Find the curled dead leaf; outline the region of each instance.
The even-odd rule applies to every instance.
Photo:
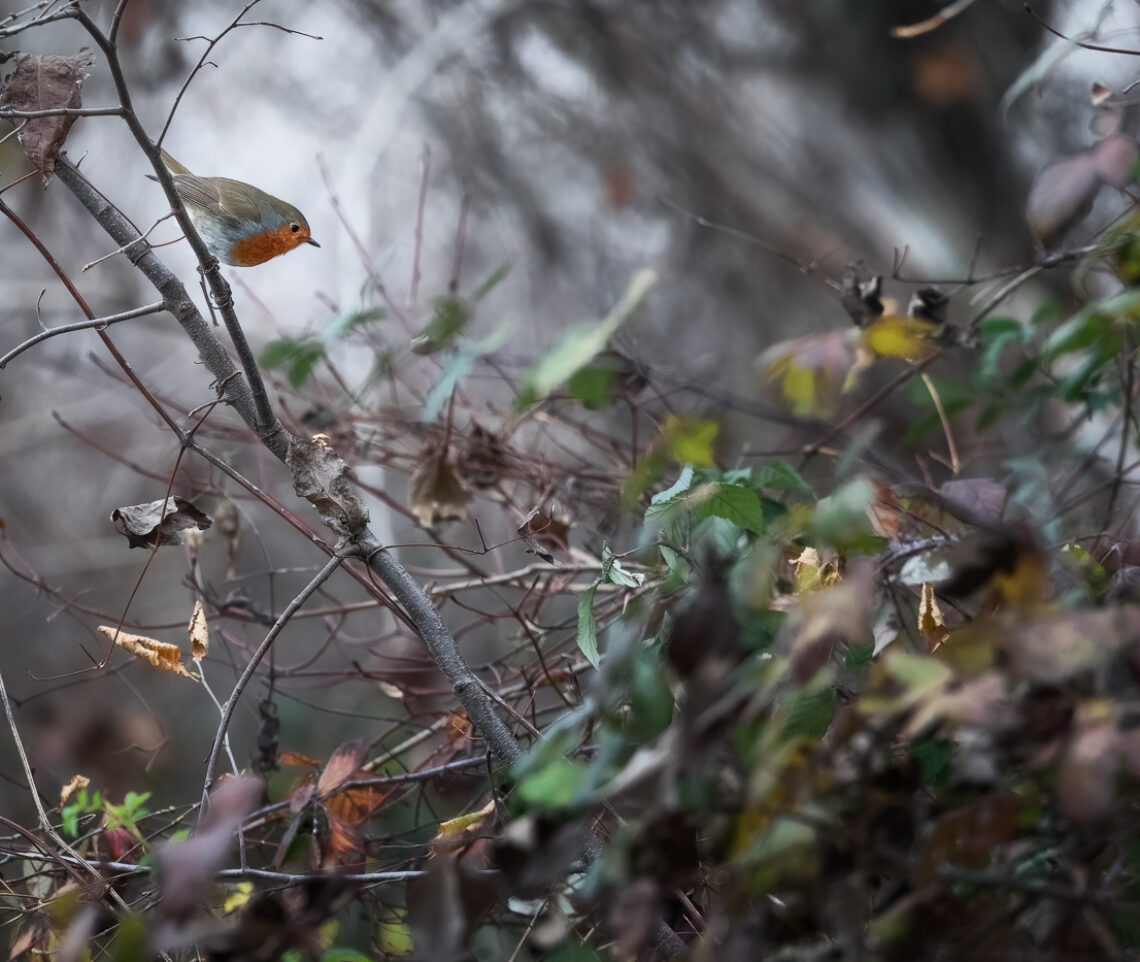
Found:
[[[350,482],[348,466],[326,443],[293,438],[285,461],[292,477],[295,493],[309,501],[316,509],[327,526],[342,537],[352,538],[369,522],[369,512]]]
[[[182,497],[175,496],[160,500],[117,508],[111,513],[110,518],[116,530],[128,539],[129,548],[142,547],[151,548],[164,545],[178,545],[182,543],[182,531],[195,528],[203,531],[212,525],[212,519]]]
[[[61,789],[60,798],[60,807],[65,806],[71,797],[79,790],[87,787],[90,783],[90,779],[80,774],[74,774],[66,785]]]
[[[507,466],[504,447],[497,435],[475,424],[472,428],[456,464],[457,471],[462,480],[476,489],[484,489],[492,487],[502,478]]]
[[[19,59],[14,72],[0,91],[0,108],[19,111],[72,110],[82,107],[81,86],[94,62],[94,55],[85,47],[73,56],[26,54]],[[46,184],[53,174],[57,155],[77,117],[72,114],[29,118],[21,122],[17,139],[27,158],[37,168]]]
[[[557,516],[554,508],[543,508],[539,506],[531,511],[517,529],[517,533],[526,545],[528,552],[536,555],[548,564],[559,565],[551,550],[566,551],[568,546],[569,521]]]
[[[236,504],[228,498],[220,501],[213,514],[213,520],[217,530],[221,535],[224,541],[227,570],[226,575],[227,580],[233,580],[236,576],[236,564],[240,549],[241,539],[241,520]]]
[[[949,631],[945,625],[942,612],[935,597],[933,584],[929,582],[922,583],[918,617],[918,629],[925,639],[927,643],[929,651],[934,652],[944,643],[949,635]]]
[[[192,659],[199,662],[205,658],[209,650],[209,630],[201,600],[197,600],[187,629],[192,645]]]
[[[467,517],[467,494],[461,481],[448,462],[446,449],[430,446],[424,453],[411,479],[409,493],[410,507],[423,527],[431,527],[444,521],[463,520]]]
[[[107,626],[97,626],[97,630],[108,638],[117,646],[157,668],[169,673],[197,680],[196,676],[187,670],[183,664],[181,652],[177,645],[163,642],[144,636],[132,634]]]

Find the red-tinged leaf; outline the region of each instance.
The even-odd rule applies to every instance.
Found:
[[[139,843],[137,838],[128,830],[120,827],[107,829],[102,834],[102,841],[106,844],[109,861],[134,861],[133,856],[138,854]]]
[[[364,762],[365,748],[362,739],[354,739],[344,743],[333,752],[321,773],[317,785],[317,793],[322,797],[327,797],[352,777]]]
[[[343,789],[325,801],[326,812],[342,818],[353,824],[359,824],[369,817],[385,797],[385,793],[375,786],[364,786]],[[353,774],[353,779],[370,777],[370,772],[358,771]]]
[[[302,767],[321,768],[321,763],[319,760],[297,752],[291,751],[282,751],[279,755],[279,761],[282,766],[295,767]]]
[[[361,859],[361,838],[354,825],[339,816],[329,813],[327,817],[329,832],[322,855],[322,864],[327,868],[335,867],[340,868],[357,865]]]

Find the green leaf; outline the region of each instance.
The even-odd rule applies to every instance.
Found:
[[[641,572],[628,572],[613,554],[607,543],[602,546],[602,581],[626,587],[641,587],[645,581],[645,574]]]
[[[567,808],[576,800],[588,777],[587,769],[564,758],[559,758],[528,775],[519,783],[516,791],[520,799],[527,807],[547,810]]]
[[[1050,361],[1064,355],[1084,350],[1095,345],[1103,344],[1106,339],[1116,340],[1115,326],[1111,316],[1098,310],[1079,313],[1056,328],[1044,343],[1043,354]]]
[[[595,366],[586,366],[573,373],[568,380],[568,389],[571,396],[580,401],[587,409],[598,410],[607,406],[611,400],[614,381],[614,372]]]
[[[472,316],[465,303],[456,297],[440,297],[434,301],[432,318],[419,334],[411,341],[411,348],[415,354],[426,355],[434,353],[448,346],[464,329]]]
[[[938,787],[948,772],[954,753],[953,743],[945,738],[927,737],[912,741],[907,750],[909,755],[918,765],[922,783],[927,786]]]
[[[152,957],[147,945],[147,928],[142,915],[138,913],[129,913],[119,919],[107,953],[108,962],[147,962]]]
[[[801,691],[789,710],[781,734],[784,739],[799,737],[818,739],[825,735],[833,719],[836,707],[836,697],[834,688],[830,683],[821,689]]]
[[[471,295],[471,300],[477,302],[481,300],[509,274],[511,267],[510,263],[504,263],[497,268],[479,285]]]
[[[676,481],[667,489],[653,496],[650,501],[651,505],[656,505],[670,501],[687,491],[691,487],[694,475],[692,464],[686,464],[682,469]]]
[[[336,340],[342,339],[361,327],[384,318],[385,312],[380,307],[373,307],[338,315],[328,322],[322,330],[320,337],[326,344]]]
[[[674,708],[674,699],[664,671],[656,659],[645,653],[633,662],[630,692],[630,707],[636,727],[635,737],[644,742],[655,738],[668,728],[672,720]]]
[[[529,374],[517,401],[518,407],[524,407],[543,398],[567,380],[604,348],[609,339],[636,311],[656,282],[657,273],[647,268],[635,272],[623,297],[606,317],[596,322],[580,324],[566,332],[551,352],[547,354]]]
[[[600,578],[595,580],[579,597],[577,608],[577,645],[592,666],[596,669],[600,664],[598,649],[596,624],[592,610],[592,603],[597,588],[600,583]]]
[[[764,531],[764,512],[760,497],[754,490],[741,486],[713,482],[696,488],[691,496],[695,507],[695,513],[698,518],[717,517],[727,520],[746,530],[759,534]]]
[[[286,338],[270,342],[262,352],[261,364],[268,369],[285,367],[288,379],[293,387],[298,388],[302,386],[311,374],[314,367],[324,356],[324,346],[320,341],[309,338],[301,339]]]
[[[354,949],[345,947],[335,947],[327,950],[321,955],[321,962],[373,962],[373,958]]]
[[[756,468],[753,472],[754,483],[756,487],[772,490],[781,490],[796,491],[814,499],[816,494],[813,489],[791,465],[782,460],[775,460]]]

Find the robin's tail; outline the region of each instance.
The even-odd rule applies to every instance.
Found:
[[[162,148],[161,153],[162,160],[172,173],[187,175],[191,174],[191,171],[177,161]]]

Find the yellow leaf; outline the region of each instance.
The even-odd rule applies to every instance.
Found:
[[[677,461],[683,464],[692,464],[698,466],[712,466],[715,462],[713,446],[719,431],[719,425],[712,421],[690,416],[668,415],[662,427],[662,432],[672,454]]]
[[[495,818],[496,808],[494,799],[480,810],[440,823],[439,830],[431,842],[431,850],[436,854],[454,851],[464,846],[480,833]]]
[[[880,357],[896,357],[912,360],[921,360],[936,352],[940,348],[936,339],[941,326],[926,319],[890,315],[877,318],[864,329],[862,339],[864,347],[873,354]]]
[[[209,631],[201,600],[197,600],[187,629],[192,645],[192,656],[194,661],[201,661],[207,656],[209,648]]]
[[[131,634],[108,626],[97,626],[97,630],[110,639],[117,646],[163,671],[197,680],[196,676],[191,673],[184,667],[180,650],[177,645],[163,642],[144,636]]]
[[[254,890],[253,882],[243,881],[236,884],[232,892],[226,896],[223,905],[223,913],[228,914],[245,905],[249,902]]]
[[[927,641],[928,647],[931,652],[937,650],[945,641],[949,634],[949,630],[945,627],[943,615],[935,597],[933,583],[924,581],[921,588],[921,595],[918,616],[918,629]]]
[[[74,793],[90,784],[90,779],[80,774],[74,774],[66,785],[61,789],[60,802],[60,807],[65,806]]]

